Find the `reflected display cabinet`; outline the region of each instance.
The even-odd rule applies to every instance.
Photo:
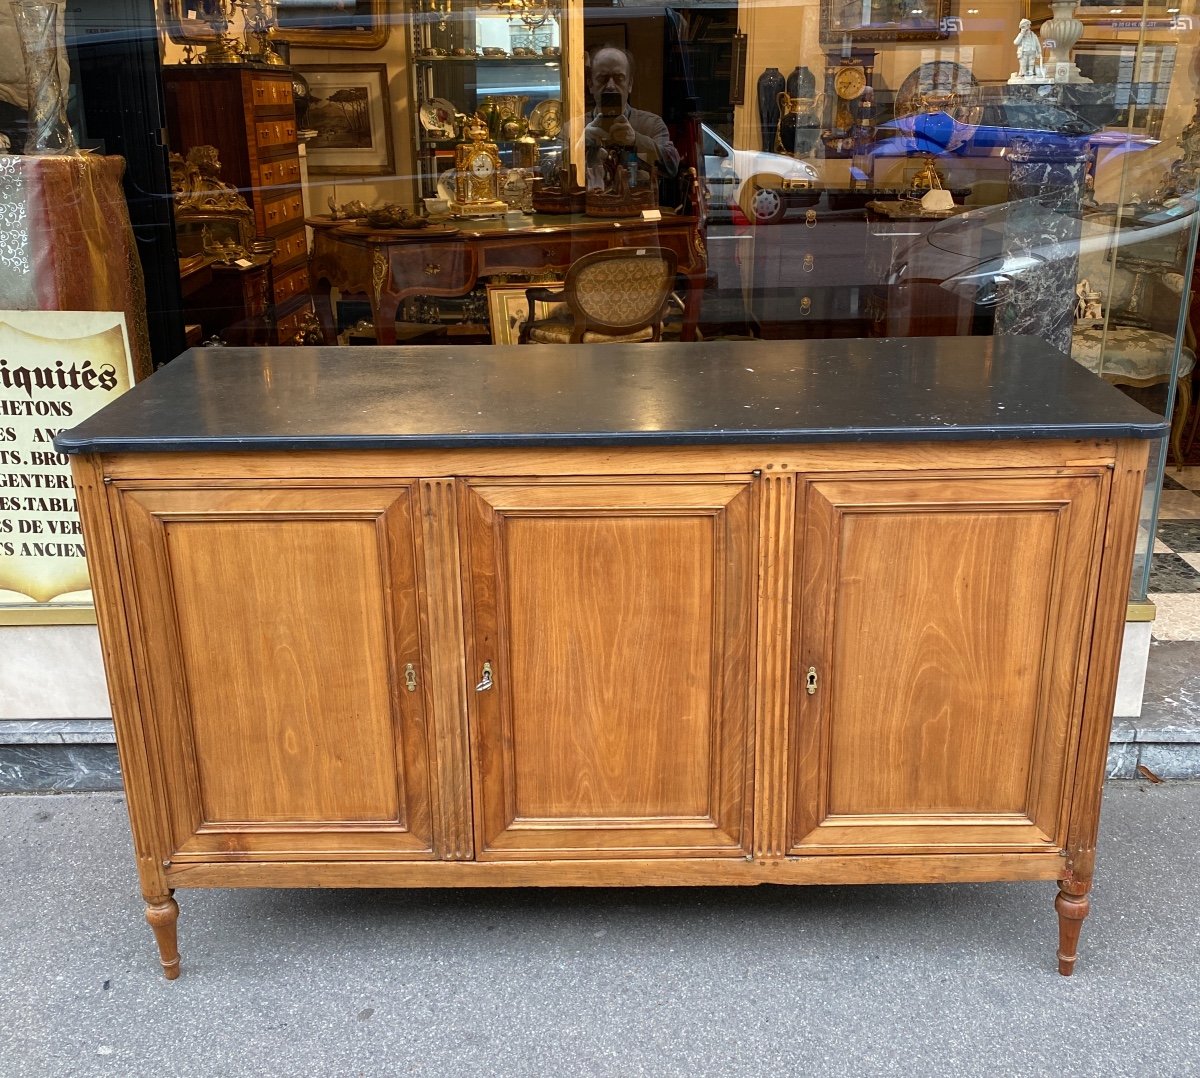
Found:
[[[463,129],[463,117],[477,115],[487,123],[491,140],[497,144],[503,168],[530,170],[551,162],[564,161],[565,145],[563,134],[566,95],[562,58],[566,48],[558,23],[545,6],[527,9],[543,13],[525,21],[470,4],[456,11],[418,10],[411,16],[409,44],[419,197],[448,197],[449,185],[438,181],[454,168],[456,144],[467,139]],[[522,189],[508,194],[509,201],[521,198]]]

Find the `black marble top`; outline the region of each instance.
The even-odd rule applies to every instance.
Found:
[[[516,446],[951,440],[1071,437],[1159,437],[1167,423],[1041,341],[1030,337],[937,338],[486,347],[446,345],[344,348],[197,348],[186,352],[92,417],[54,439],[60,452]]]

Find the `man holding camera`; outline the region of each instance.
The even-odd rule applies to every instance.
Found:
[[[604,187],[604,151],[611,148],[628,148],[651,172],[655,163],[666,176],[675,176],[679,163],[679,155],[671,140],[666,124],[658,115],[629,106],[628,99],[632,85],[633,69],[632,57],[622,49],[612,46],[603,46],[592,55],[587,86],[596,106],[585,129],[585,141],[588,188],[595,189]]]

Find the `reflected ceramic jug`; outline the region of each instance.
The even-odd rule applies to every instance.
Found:
[[[812,152],[820,135],[821,124],[816,97],[793,97],[783,90],[778,95],[780,115],[775,150],[795,156],[805,156]]]

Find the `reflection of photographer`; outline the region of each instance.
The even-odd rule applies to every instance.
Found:
[[[623,50],[613,46],[603,46],[592,54],[587,85],[595,105],[585,131],[587,186],[591,189],[604,188],[604,162],[608,155],[603,151],[613,148],[629,148],[651,171],[656,163],[664,175],[673,176],[678,168],[679,156],[663,120],[653,113],[633,108],[628,103],[633,74],[633,58]]]

